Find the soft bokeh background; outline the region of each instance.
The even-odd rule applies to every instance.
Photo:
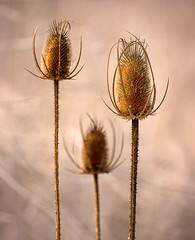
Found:
[[[119,168],[107,175],[102,175],[100,179],[102,239],[128,239],[128,213],[131,130],[131,123],[114,116],[103,104],[101,96],[109,103],[106,85],[106,67],[108,54],[111,47],[120,37],[130,38],[127,30],[149,43],[148,51],[155,76],[157,88],[157,105],[164,93],[168,77],[171,79],[167,98],[156,115],[140,122],[140,143],[138,180],[137,231],[137,239],[154,240],[193,240],[195,235],[195,150],[194,146],[195,132],[194,128],[195,80],[195,1],[183,0],[136,0],[114,0],[80,0],[62,1],[36,0],[6,0],[0,2],[0,240],[30,240],[55,239],[55,229],[53,167],[53,83],[36,78],[28,73],[25,68],[37,73],[33,60],[32,47],[33,30],[40,24],[36,42],[37,55],[40,56],[43,43],[49,25],[53,19],[68,19],[72,26],[71,38],[73,45],[74,59],[78,57],[80,36],[83,40],[83,49],[82,62],[87,61],[84,68],[74,81],[64,81],[60,83],[60,175],[62,239],[95,239],[95,229],[93,181],[92,176],[82,176],[69,173],[65,168],[74,168],[66,155],[62,141],[63,135],[70,149],[75,145],[75,156],[78,160],[81,144],[79,121],[82,117],[84,128],[88,128],[89,121],[85,113],[87,112],[104,124],[109,138],[110,148],[112,148],[111,132],[108,119],[112,120],[116,128],[117,138],[116,152],[119,152],[122,131],[125,137],[125,143],[122,159],[127,159]],[[115,53],[111,59],[115,60]]]

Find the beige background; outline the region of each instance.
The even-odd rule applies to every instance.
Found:
[[[54,19],[61,20],[66,19],[70,21],[72,26],[71,38],[73,43],[74,59],[78,56],[80,35],[83,40],[83,49],[82,62],[87,61],[84,68],[75,81],[64,81],[60,83],[60,174],[62,239],[94,239],[95,230],[93,182],[91,176],[74,175],[66,171],[65,167],[74,168],[65,152],[62,140],[64,135],[70,150],[75,143],[75,158],[79,159],[81,143],[79,124],[79,117],[83,119],[84,129],[88,128],[89,121],[85,113],[87,112],[104,124],[112,146],[111,133],[108,118],[113,121],[117,134],[117,153],[119,149],[122,132],[125,136],[125,144],[122,159],[127,159],[119,168],[107,175],[102,175],[100,181],[102,239],[128,239],[128,214],[131,123],[113,115],[105,106],[100,97],[101,96],[110,104],[106,87],[106,66],[109,49],[121,37],[129,39],[127,30],[149,43],[148,51],[155,76],[157,88],[157,105],[164,93],[168,76],[171,80],[166,100],[156,115],[140,122],[140,140],[138,186],[137,224],[136,229],[138,240],[193,240],[195,233],[195,150],[194,146],[195,132],[194,128],[195,78],[194,56],[195,48],[195,1],[183,0],[162,1],[150,0],[126,1],[92,0],[50,1],[44,0],[34,1],[30,0],[22,1],[0,1],[0,240],[30,240],[55,239],[55,226],[53,182],[53,83],[36,78],[25,71],[24,67],[36,73],[38,72],[33,61],[32,46],[33,29],[41,23],[37,36],[36,47],[37,55],[40,55],[46,32],[50,23]],[[112,54],[112,62],[114,67],[116,53]]]

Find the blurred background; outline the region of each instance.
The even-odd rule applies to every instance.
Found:
[[[64,137],[70,150],[75,146],[75,159],[80,160],[80,152],[82,145],[78,120],[82,119],[84,130],[88,129],[89,121],[86,112],[97,119],[106,129],[111,153],[112,147],[112,133],[108,119],[112,120],[115,126],[117,136],[116,155],[120,150],[122,131],[126,140],[121,160],[127,159],[122,165],[112,172],[100,176],[102,239],[128,239],[129,185],[131,134],[131,123],[116,116],[106,108],[101,97],[110,105],[106,84],[106,69],[108,54],[111,47],[120,37],[130,39],[129,31],[148,43],[148,52],[153,68],[157,89],[156,106],[161,101],[169,76],[170,84],[166,99],[157,114],[140,122],[140,139],[136,231],[137,239],[154,240],[193,240],[195,233],[195,150],[194,146],[195,132],[194,124],[195,120],[194,106],[195,102],[195,57],[195,1],[185,0],[136,0],[81,0],[62,1],[58,0],[0,0],[0,240],[30,240],[55,239],[54,189],[53,164],[53,82],[39,79],[28,73],[24,68],[38,74],[33,58],[32,46],[33,30],[40,24],[36,40],[36,56],[40,57],[43,44],[50,24],[52,20],[69,20],[72,26],[71,37],[73,48],[74,60],[78,59],[80,39],[81,35],[83,40],[83,51],[81,63],[87,60],[85,66],[74,81],[60,81],[60,179],[62,234],[62,239],[95,239],[95,217],[93,180],[92,176],[83,176],[70,173],[65,168],[75,169],[68,158],[63,145]],[[114,51],[111,58],[111,66],[116,63],[116,52]],[[114,69],[110,68],[110,79],[111,81]]]

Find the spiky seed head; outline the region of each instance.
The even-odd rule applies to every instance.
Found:
[[[114,160],[115,153],[116,139],[115,131],[112,122],[110,122],[113,133],[113,147],[110,158],[108,158],[108,147],[106,134],[102,127],[88,114],[87,114],[91,121],[91,124],[89,130],[84,134],[82,126],[82,124],[80,121],[80,128],[83,141],[83,144],[81,153],[81,157],[82,163],[80,164],[77,163],[74,158],[69,151],[66,145],[65,140],[64,142],[64,146],[67,153],[72,162],[80,171],[79,172],[73,171],[75,170],[67,169],[70,171],[79,174],[92,174],[109,173],[120,165],[119,161],[122,153],[124,141],[124,139],[122,136],[121,146],[120,151],[117,158]]]
[[[49,78],[47,79],[54,79],[59,80],[66,79],[68,75],[69,76],[72,63],[72,51],[70,37],[69,38],[70,30],[70,26],[69,22],[66,21],[60,22],[53,21],[48,31],[48,35],[44,44],[42,52],[41,67],[42,72]]]
[[[121,116],[127,119],[134,119],[132,118],[142,119],[146,117],[151,113],[152,109],[151,104],[152,104],[151,93],[152,89],[149,71],[149,67],[148,60],[146,55],[144,43],[136,40],[132,40],[129,42],[121,38],[121,46],[120,53],[118,59],[118,64],[115,79],[115,87],[114,85],[117,106],[120,112]]]
[[[102,127],[98,126],[96,122],[92,122],[92,124],[89,129],[87,133],[84,137],[84,145],[82,150],[82,154],[83,168],[84,172],[93,174],[96,173],[103,173],[108,171],[107,167],[108,163],[108,152],[107,141],[105,133]]]

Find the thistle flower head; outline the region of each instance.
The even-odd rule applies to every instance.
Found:
[[[108,149],[106,136],[105,132],[102,127],[98,125],[95,121],[93,121],[88,131],[84,137],[82,153],[83,168],[85,172],[99,172],[97,173],[107,172],[108,156]]]
[[[48,34],[43,47],[42,51],[41,60],[41,64],[39,64],[37,58],[35,50],[35,42],[36,34],[38,27],[36,29],[34,33],[33,42],[33,51],[34,59],[36,66],[38,70],[41,74],[41,77],[35,74],[28,70],[32,74],[42,79],[55,80],[73,79],[82,69],[84,65],[76,72],[78,65],[79,65],[82,51],[82,40],[80,46],[80,50],[78,59],[76,64],[72,70],[73,57],[72,56],[72,48],[70,38],[70,33],[71,27],[69,21],[63,21],[59,22],[53,21],[49,27]]]
[[[145,41],[140,41],[137,37],[133,36],[136,38],[129,41],[127,41],[124,39],[120,39],[117,43],[117,65],[115,69],[112,86],[112,95],[109,88],[108,73],[107,74],[107,84],[108,88],[109,96],[114,107],[116,112],[109,107],[114,113],[120,116],[129,120],[132,119],[143,119],[152,114],[158,109],[164,100],[168,87],[168,83],[163,99],[157,108],[154,111],[154,107],[156,96],[156,89],[153,72],[149,58],[146,49],[147,45],[146,45]],[[108,68],[109,64],[111,52],[114,46],[111,49],[108,60]]]
[[[135,118],[145,117],[150,114],[152,109],[151,105],[152,103],[149,97],[151,89],[151,82],[149,74],[149,68],[146,56],[144,50],[144,45],[140,45],[139,41],[133,41],[127,42],[122,39],[122,45],[115,79],[116,83],[115,88],[116,102],[119,109],[122,115],[128,118],[130,117],[130,111]]]
[[[66,79],[69,75],[72,63],[72,50],[70,38],[70,26],[69,22],[61,22],[57,23],[55,20],[50,26],[46,40],[42,50],[41,69],[45,76],[50,79]]]
[[[101,126],[89,116],[91,123],[89,128],[87,132],[83,133],[82,123],[81,126],[80,124],[83,143],[81,157],[82,164],[80,165],[76,162],[68,150],[64,141],[65,150],[72,161],[76,166],[78,168],[81,170],[80,174],[92,174],[107,173],[111,171],[117,167],[120,163],[118,165],[118,162],[121,156],[123,148],[123,143],[124,141],[122,137],[121,147],[120,151],[116,159],[114,161],[115,154],[115,150],[116,140],[114,128],[111,122],[111,126],[113,131],[113,149],[110,157],[109,158],[108,149],[108,145],[106,133],[103,128],[102,126]]]

